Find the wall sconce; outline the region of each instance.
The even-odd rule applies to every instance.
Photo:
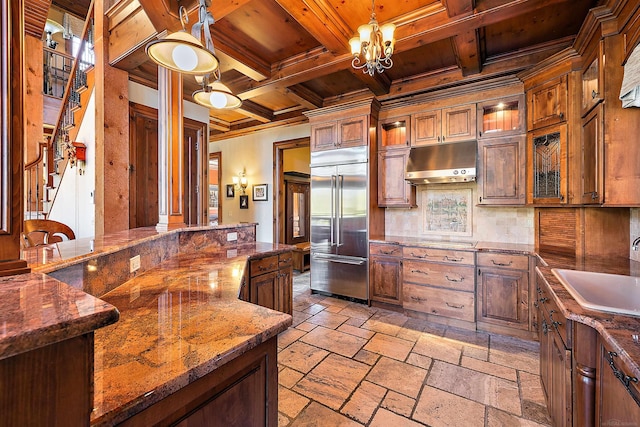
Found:
[[[237,175],[239,176],[234,176],[232,179],[233,183],[237,189],[242,191],[242,195],[246,195],[246,189],[248,185],[248,182],[246,176],[246,171],[244,170]]]

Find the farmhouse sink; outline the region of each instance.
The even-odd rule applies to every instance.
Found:
[[[589,309],[631,315],[640,316],[640,277],[628,276],[593,272],[564,269],[552,269],[553,273],[580,305]]]

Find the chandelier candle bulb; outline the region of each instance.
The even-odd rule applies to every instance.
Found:
[[[372,9],[370,23],[361,25],[358,29],[359,37],[354,37],[349,41],[351,52],[353,56],[352,65],[353,69],[362,69],[364,73],[374,76],[375,72],[381,73],[393,66],[393,62],[391,58],[394,48],[395,41],[394,34],[396,26],[390,22],[379,27],[375,14],[375,9],[374,0],[372,0],[371,11]]]

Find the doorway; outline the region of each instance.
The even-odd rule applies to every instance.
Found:
[[[130,141],[129,220],[129,229],[157,225],[159,220],[158,195],[158,111],[153,108],[130,102]],[[203,218],[206,212],[203,195],[199,190],[205,174],[203,162],[207,161],[200,148],[205,146],[206,124],[184,118],[184,155],[183,176],[184,184],[183,217],[186,225],[196,225],[205,223]]]
[[[276,196],[274,200],[274,228],[273,232],[274,238],[274,243],[285,243],[287,240],[286,234],[287,226],[287,190],[285,176],[285,171],[289,177],[296,175],[304,177],[309,176],[310,170],[309,166],[310,160],[310,138],[306,137],[291,140],[275,142],[273,146],[274,170],[274,189]],[[309,236],[307,233],[307,242]]]
[[[209,153],[208,176],[208,190],[209,194],[208,209],[208,225],[217,225],[221,223],[222,217],[222,198],[220,196],[222,173],[222,152]]]

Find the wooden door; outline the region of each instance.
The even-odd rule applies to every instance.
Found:
[[[401,259],[396,257],[373,256],[370,260],[370,298],[375,301],[379,301],[389,303],[396,305],[402,305],[402,286],[401,271],[402,273]]]
[[[290,244],[294,244],[306,242],[310,241],[310,184],[306,182],[286,181],[286,192],[285,207],[286,211],[285,218],[285,243]]]
[[[338,144],[337,133],[337,122],[332,122],[322,123],[311,125],[311,151],[321,151],[335,148]]]
[[[604,134],[603,129],[603,105],[599,103],[582,121],[581,154],[581,164],[572,166],[580,168],[581,185],[579,190],[580,200],[582,204],[599,204],[603,202],[603,194],[604,190],[603,179]]]
[[[368,115],[364,115],[338,121],[338,147],[343,148],[367,145],[369,141],[368,122]]]
[[[477,177],[479,194],[479,203],[487,205],[521,205],[525,203],[525,136],[515,137],[484,139],[478,140],[479,163],[479,169]]]
[[[479,268],[478,295],[478,320],[486,321],[492,323],[514,328],[528,330],[528,271],[503,269]]]
[[[567,76],[564,75],[559,78],[551,81],[527,91],[528,114],[527,119],[528,130],[532,130],[566,121],[567,114],[568,98]]]
[[[378,207],[416,207],[416,188],[404,179],[406,165],[409,154],[409,149],[397,150],[382,151],[378,153]]]
[[[130,199],[129,218],[129,228],[134,228],[157,225],[159,220],[158,201],[158,127],[157,110],[137,104],[131,104],[130,109],[130,168],[129,195]]]
[[[411,146],[429,145],[441,143],[441,110],[432,110],[412,115],[412,119]]]
[[[441,141],[444,143],[466,141],[476,139],[476,106],[474,104],[446,108],[442,110],[442,137]]]
[[[277,295],[278,299],[277,304],[277,310],[291,315],[293,311],[293,305],[292,301],[293,293],[292,289],[293,277],[293,269],[291,263],[288,266],[280,268],[278,272],[278,280]]]
[[[159,220],[158,201],[158,114],[156,109],[133,103],[130,106],[130,145],[129,222],[129,228],[134,228],[157,225]],[[184,202],[183,211],[185,224],[190,225],[200,224],[199,219],[207,215],[202,196],[203,192],[198,190],[203,187],[204,170],[202,164],[205,159],[200,149],[203,145],[205,124],[191,120],[185,119],[184,124],[184,163],[183,167],[184,191]]]
[[[563,124],[533,131],[528,133],[527,150],[527,171],[528,175],[527,188],[527,202],[535,204],[566,204],[568,200],[567,194],[568,190],[567,171],[567,124]]]
[[[250,302],[265,307],[273,309],[277,309],[276,305],[278,282],[278,272],[271,272],[262,275],[251,277]]]

